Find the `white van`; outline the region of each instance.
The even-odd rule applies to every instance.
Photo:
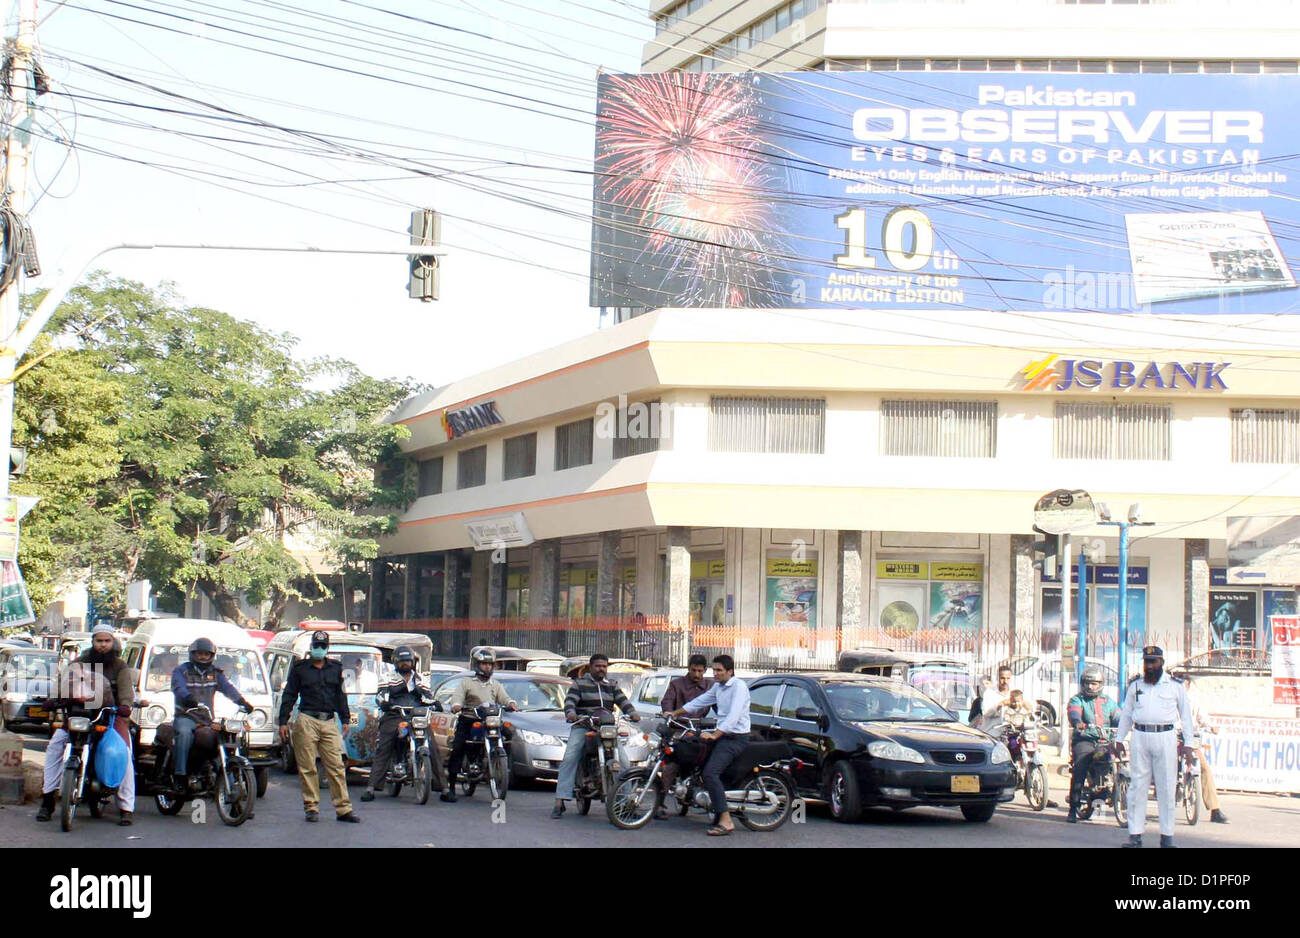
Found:
[[[246,754],[254,766],[259,798],[266,792],[269,767],[276,758],[277,741],[272,710],[272,701],[264,662],[256,641],[241,627],[221,621],[174,618],[143,620],[123,647],[123,659],[137,672],[136,707],[133,718],[140,728],[138,762],[151,766],[153,762],[153,744],[158,727],[171,722],[175,707],[170,678],[175,667],[189,661],[189,645],[201,636],[210,639],[216,647],[215,663],[255,709],[248,719],[249,732]],[[218,693],[214,700],[215,717],[236,716],[238,706]]]

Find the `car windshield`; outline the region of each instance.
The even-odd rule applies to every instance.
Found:
[[[888,721],[949,722],[953,717],[940,706],[910,686],[902,684],[878,685],[839,683],[828,683],[824,688],[831,707],[840,718],[847,721]]]
[[[503,683],[506,690],[522,711],[558,711],[563,709],[567,685],[558,682],[523,680],[512,680]]]
[[[934,667],[922,667],[912,671],[907,682],[927,696],[940,702],[948,708],[960,711],[968,709],[974,696],[974,691],[970,675],[965,671],[954,668]]]
[[[342,663],[344,674],[345,694],[373,694],[378,692],[383,664],[380,654],[349,651],[329,651],[328,657]]]
[[[17,654],[11,657],[8,668],[14,676],[29,679],[48,679],[56,669],[57,657],[49,655],[25,654]]]
[[[238,649],[218,645],[214,665],[220,669],[242,695],[268,693],[265,677],[260,657],[257,651],[250,649]],[[171,691],[171,674],[177,666],[189,661],[189,643],[155,646],[151,655],[145,679],[145,690],[154,692]]]

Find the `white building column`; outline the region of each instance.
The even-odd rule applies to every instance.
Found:
[[[621,565],[618,556],[621,535],[621,531],[607,531],[601,533],[597,567],[596,613],[600,616],[614,616],[617,612],[617,592]]]
[[[685,626],[689,624],[691,563],[690,536],[691,528],[682,526],[671,526],[667,529],[668,603],[667,615],[671,624]]]
[[[1010,538],[1010,568],[1008,625],[1013,653],[1026,654],[1037,654],[1041,646],[1041,632],[1035,618],[1035,593],[1036,581],[1033,563],[1033,545],[1034,539],[1032,535],[1012,534]]]
[[[1173,649],[1165,648],[1166,660],[1172,664],[1175,659],[1210,650],[1209,596],[1210,582],[1209,555],[1209,542],[1205,539],[1185,539],[1184,544],[1184,627],[1182,655],[1176,655]]]
[[[862,603],[865,586],[863,575],[862,531],[838,531],[838,561],[837,590],[838,594],[837,623],[842,647],[856,646],[858,642],[858,633],[863,624],[863,607]]]

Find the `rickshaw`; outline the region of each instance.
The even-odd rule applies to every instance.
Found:
[[[404,645],[410,648],[416,657],[416,669],[418,674],[423,677],[428,675],[431,668],[433,647],[431,638],[425,634],[396,632],[388,633],[368,633],[350,636],[354,640],[364,641],[379,647],[385,665],[391,666],[394,652],[400,646]]]
[[[610,658],[607,678],[617,683],[624,693],[630,695],[637,679],[643,674],[656,669],[652,663],[633,659]],[[590,655],[569,657],[563,660],[559,666],[561,675],[576,681],[587,673],[590,666]]]
[[[371,763],[377,740],[380,712],[375,702],[383,672],[383,651],[364,636],[337,632],[331,635],[328,657],[342,664],[351,719],[348,727],[343,728],[344,755],[347,768],[365,767]],[[270,678],[275,712],[278,716],[290,666],[309,655],[312,630],[290,630],[276,634],[263,651]],[[292,746],[281,746],[280,768],[287,773],[297,771]]]
[[[472,647],[470,651],[470,662],[468,666],[472,671],[473,654],[481,649],[491,650],[496,656],[496,671],[528,671],[555,675],[559,673],[558,667],[564,656],[546,650],[521,648],[510,646],[499,646],[484,645]]]
[[[859,649],[841,652],[837,661],[837,671],[896,678],[907,683],[959,716],[967,712],[976,693],[969,666],[961,660],[923,652],[901,652],[885,647]]]

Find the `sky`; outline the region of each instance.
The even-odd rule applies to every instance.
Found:
[[[408,298],[406,257],[169,251],[115,251],[92,266],[154,287],[167,283],[186,304],[211,307],[299,337],[301,355],[346,357],[374,376],[407,377],[435,387],[595,330],[599,311],[588,305],[592,129],[597,71],[635,72],[653,27],[641,0],[69,0],[38,3],[39,59],[53,86],[38,102],[28,203],[44,275],[27,283],[28,291],[49,286],[87,253],[123,241],[399,249],[407,244],[410,209],[430,207],[443,213],[440,301],[424,303]],[[17,16],[11,5],[5,31],[12,36]]]

